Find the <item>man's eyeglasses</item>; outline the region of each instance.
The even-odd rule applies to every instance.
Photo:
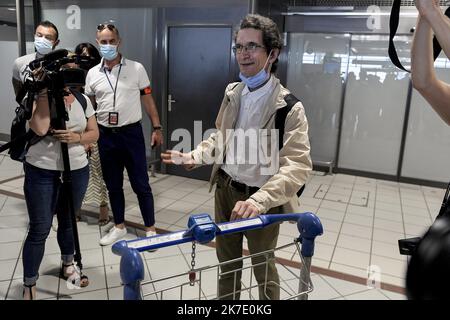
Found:
[[[104,23],[97,25],[97,30],[100,31],[105,30],[103,29],[107,28],[111,31],[113,31],[117,28],[112,24],[102,24]]]
[[[239,54],[243,52],[244,51],[251,53],[254,53],[257,49],[258,48],[265,48],[264,46],[254,43],[251,42],[246,45],[236,44],[236,45],[232,47],[234,54],[238,53]]]

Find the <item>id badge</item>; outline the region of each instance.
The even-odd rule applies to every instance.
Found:
[[[118,119],[119,115],[118,112],[109,112],[108,123],[111,125],[118,125]]]

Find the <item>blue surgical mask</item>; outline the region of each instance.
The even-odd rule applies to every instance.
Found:
[[[49,53],[53,50],[53,42],[49,40],[42,36],[42,37],[35,36],[34,43],[34,45],[36,49],[39,54],[45,55]]]
[[[265,67],[271,55],[271,51],[270,51],[269,55],[263,67],[256,75],[248,77],[244,76],[241,72],[239,75],[240,79],[251,89],[256,88],[260,86],[266,81],[270,78],[270,73],[266,71]],[[270,67],[269,70],[270,72]]]
[[[110,61],[115,59],[116,58],[118,54],[117,47],[116,45],[100,45],[100,50],[101,54],[104,58],[105,59]]]

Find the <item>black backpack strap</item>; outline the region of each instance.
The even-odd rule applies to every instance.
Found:
[[[285,125],[286,119],[288,114],[291,110],[300,100],[296,98],[293,94],[289,94],[284,97],[285,103],[286,101],[286,106],[277,110],[276,112],[275,121],[275,129],[278,129],[279,137],[279,150],[281,150],[283,146],[283,138],[285,130]],[[302,194],[305,188],[304,184],[297,193],[298,198]]]
[[[84,111],[85,112],[86,112],[87,106],[87,100],[85,96],[80,92],[77,90],[70,88],[70,92],[74,95],[77,100],[81,105]]]
[[[286,101],[286,106],[277,110],[276,112],[275,121],[275,129],[278,129],[279,135],[279,150],[281,150],[283,146],[283,138],[285,130],[285,122],[288,114],[291,110],[294,105],[299,101],[293,94],[289,94],[284,97],[285,103]]]
[[[394,42],[394,38],[397,32],[399,21],[401,2],[401,0],[394,0],[391,11],[390,20],[390,26],[389,47],[388,50],[389,56],[393,64],[397,67],[407,72],[411,72],[405,68],[400,61],[398,57]],[[442,50],[441,46],[438,41],[434,35],[433,42],[434,60],[436,60]],[[445,10],[445,15],[450,18],[450,7]]]

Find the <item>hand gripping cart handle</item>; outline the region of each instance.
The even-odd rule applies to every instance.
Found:
[[[299,234],[297,241],[301,243],[301,254],[307,263],[308,272],[310,268],[311,258],[314,253],[314,242],[316,237],[323,234],[323,227],[318,217],[312,213],[307,212],[305,213],[279,214],[273,214],[261,215],[255,218],[238,220],[230,222],[215,224],[208,214],[198,214],[190,216],[188,223],[188,229],[186,230],[127,241],[123,240],[115,243],[112,247],[113,254],[121,256],[120,269],[120,274],[122,282],[124,286],[124,300],[138,300],[142,299],[141,290],[141,282],[144,278],[144,264],[139,252],[171,246],[189,242],[196,242],[201,244],[205,244],[211,241],[218,235],[222,235],[263,228],[269,225],[285,221],[296,221]]]

